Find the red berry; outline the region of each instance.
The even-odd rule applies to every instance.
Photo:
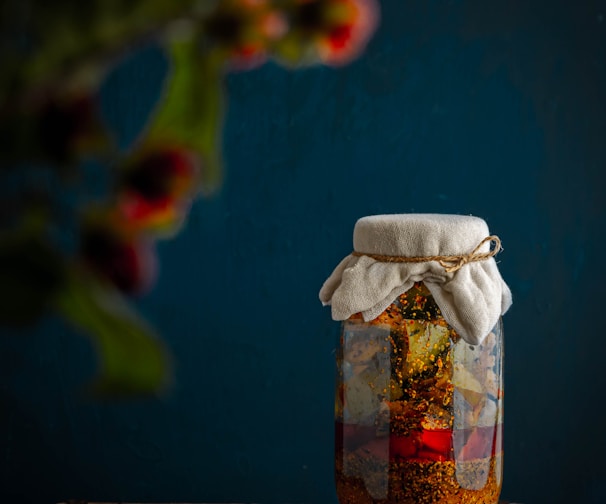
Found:
[[[344,50],[351,39],[352,35],[352,25],[340,25],[332,29],[328,35],[328,40],[329,44],[334,51]]]
[[[182,195],[192,188],[197,170],[195,156],[187,150],[174,148],[167,148],[150,152],[139,159],[126,171],[122,185],[127,191],[135,193],[149,202],[160,201],[173,197],[177,197]]]
[[[138,159],[128,167],[122,180],[120,192],[118,198],[120,210],[123,217],[131,224],[138,228],[173,229],[183,221],[190,205],[192,195],[195,189],[198,166],[196,156],[187,150],[174,148],[167,148],[149,152]]]
[[[374,0],[328,0],[326,4],[332,4],[332,8],[345,13],[335,20],[328,22],[318,40],[318,49],[321,61],[330,65],[340,65],[348,63],[360,54],[376,28],[379,15],[378,3]]]
[[[85,263],[95,272],[122,291],[128,294],[139,294],[145,292],[152,286],[157,274],[157,264],[154,247],[151,241],[140,236],[126,237],[118,229],[114,229],[108,224],[100,224],[96,223],[84,227],[81,235],[80,254]]]
[[[172,198],[166,198],[154,200],[148,200],[135,193],[124,193],[120,199],[119,205],[122,215],[132,224],[136,227],[143,228],[147,228],[165,225],[171,225],[183,219],[189,206]]]

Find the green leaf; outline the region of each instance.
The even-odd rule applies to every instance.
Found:
[[[40,319],[49,308],[52,297],[61,284],[64,278],[65,270],[62,257],[40,234],[33,233],[28,228],[0,237],[0,325],[15,327],[22,327],[31,325]]]
[[[148,326],[129,306],[120,293],[103,284],[86,272],[74,267],[70,273],[69,280],[57,299],[57,307],[60,314],[78,328],[86,332],[92,339],[96,347],[100,361],[100,374],[90,389],[94,395],[102,397],[127,397],[162,392],[169,384],[171,373],[170,357],[165,347]]]
[[[224,116],[223,59],[219,54],[211,51],[202,51],[196,42],[197,38],[193,36],[187,39],[171,40],[169,47],[169,52],[172,62],[172,69],[168,77],[167,87],[158,109],[153,116],[143,144],[172,144],[193,150],[200,155],[202,164],[200,179],[200,189],[208,194],[220,185],[222,171],[221,138]]]

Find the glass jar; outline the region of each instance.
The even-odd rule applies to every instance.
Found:
[[[501,319],[479,345],[470,345],[446,322],[432,295],[423,283],[418,282],[372,321],[365,322],[360,314],[354,314],[343,322],[337,358],[337,389],[335,405],[335,464],[337,493],[340,504],[352,504],[497,503],[502,483],[502,430],[503,396],[502,363],[503,354]]]

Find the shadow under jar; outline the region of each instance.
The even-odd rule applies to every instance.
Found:
[[[422,282],[417,282],[375,319],[365,322],[359,313],[343,321],[337,357],[337,381],[335,411],[335,462],[337,494],[340,504],[411,504],[438,503],[492,504],[498,502],[502,479],[502,419],[503,405],[502,360],[503,356],[501,319],[479,345],[469,345],[447,323],[430,292]]]

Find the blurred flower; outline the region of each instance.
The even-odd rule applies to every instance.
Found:
[[[329,65],[343,65],[350,62],[361,53],[377,26],[379,15],[377,0],[296,0],[290,10],[290,32],[277,47],[278,56],[285,58],[288,62],[301,64],[310,63],[318,60]]]
[[[174,231],[182,222],[189,208],[196,185],[199,168],[196,155],[188,150],[177,148],[162,148],[146,152],[126,167],[119,189],[118,204],[122,216],[132,225],[138,228]]]
[[[134,233],[122,225],[116,215],[108,214],[99,214],[85,220],[82,227],[80,238],[80,257],[89,268],[121,291],[128,294],[142,294],[151,288],[157,276],[157,260],[153,241],[141,234]]]
[[[86,94],[81,95],[64,97],[54,97],[46,101],[41,109],[37,125],[37,134],[42,153],[53,161],[59,163],[66,163],[74,161],[77,156],[85,152],[95,150],[104,145],[106,138],[99,117],[96,97]]]
[[[342,17],[336,15],[325,36],[318,39],[318,50],[322,61],[327,64],[334,65],[342,65],[348,63],[360,54],[366,45],[370,37],[376,28],[378,19],[378,7],[374,0],[333,0],[335,7],[335,14],[340,7]]]
[[[258,66],[266,62],[268,49],[272,41],[282,36],[287,31],[287,26],[284,16],[276,10],[265,0],[226,0],[220,3],[216,9],[205,22],[205,30],[208,37],[215,46],[226,52],[231,67],[237,69],[250,69]]]

